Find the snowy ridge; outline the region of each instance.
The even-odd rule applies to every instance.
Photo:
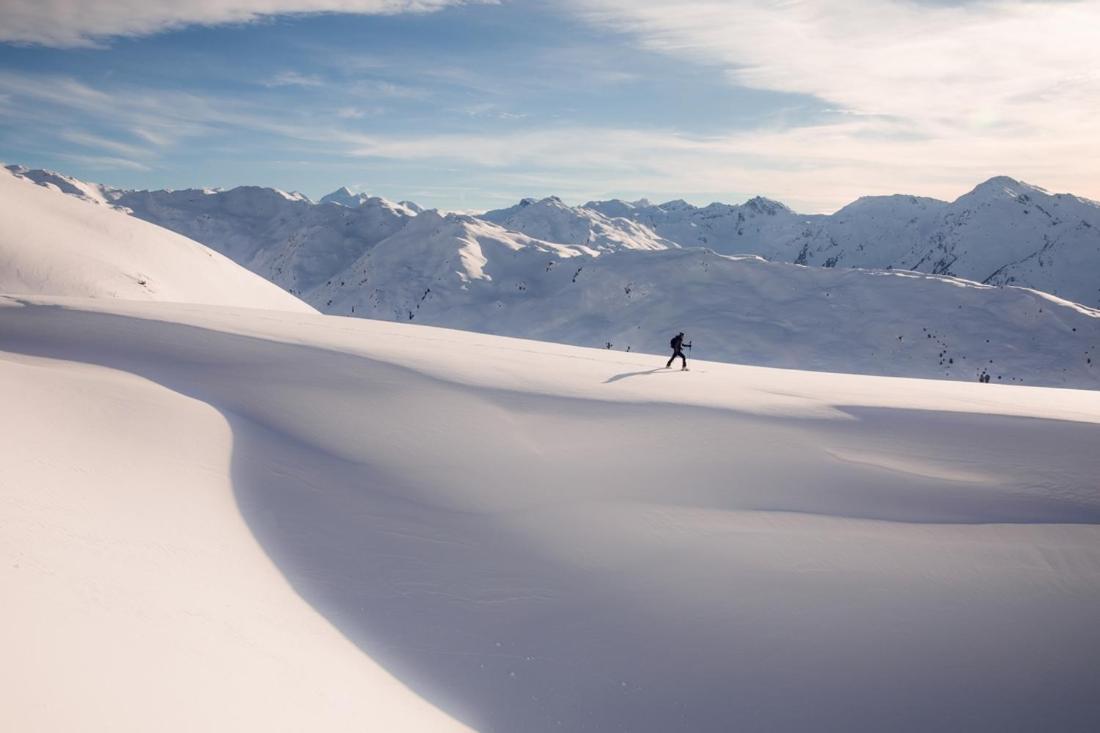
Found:
[[[367,199],[355,208],[330,205],[316,205],[303,197],[290,197],[277,190],[250,186],[223,191],[197,190],[167,191],[115,191],[111,193],[111,202],[128,209],[136,216],[202,242],[293,293],[300,296],[337,275],[369,248],[398,231],[417,214],[411,210],[380,199]]]
[[[660,205],[630,204],[619,201],[590,202],[583,207],[630,218],[682,246],[705,246],[726,254],[757,254],[771,260],[829,267],[891,268],[951,275],[993,285],[1012,284],[1038,289],[1093,307],[1100,307],[1100,204],[1066,194],[1052,194],[1040,188],[1003,176],[990,179],[950,204],[930,198],[894,195],[862,198],[831,215],[801,215],[776,202],[757,198],[740,205],[713,204],[699,208],[678,200]]]
[[[557,197],[549,197],[541,200],[525,199],[514,207],[486,212],[480,218],[535,238],[551,242],[587,246],[600,251],[641,250],[661,250],[679,247],[674,243],[657,236],[649,229],[625,218],[612,219],[595,210],[568,206]]]
[[[98,184],[84,182],[72,177],[60,173],[38,169],[32,169],[17,165],[6,165],[7,172],[17,177],[26,179],[48,188],[95,203],[104,204],[108,203],[107,188]]]
[[[0,293],[114,298],[201,303],[311,312],[310,306],[202,244],[103,205],[102,191],[72,179],[41,176],[37,186],[16,170],[0,170]]]
[[[341,187],[340,189],[322,197],[319,203],[324,204],[333,204],[350,208],[357,208],[365,206],[385,208],[405,216],[413,216],[423,210],[414,203],[406,201],[395,203],[383,198],[363,193],[355,194],[346,187]]]

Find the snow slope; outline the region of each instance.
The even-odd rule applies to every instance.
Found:
[[[475,220],[437,219],[438,226],[426,219],[367,253],[338,280],[318,290],[312,302],[327,312],[435,325],[582,345],[657,352],[666,350],[670,336],[684,329],[700,358],[737,363],[870,374],[976,380],[984,374],[1003,383],[1100,388],[1100,313],[1031,290],[983,286],[955,279],[913,273],[814,268],[724,256],[698,249],[607,253],[595,257],[575,249],[516,239]]]
[[[58,179],[43,187],[3,169],[0,173],[0,293],[99,297],[207,303],[305,312],[313,310],[305,303],[199,243],[97,203],[96,190]],[[85,192],[77,198],[57,194],[62,184]]]
[[[777,370],[700,362],[692,373],[657,369],[664,357],[580,348],[369,320],[161,303],[5,298],[0,301],[0,388],[6,408],[0,579],[8,593],[3,607],[0,727],[13,730],[449,730],[462,722],[480,731],[913,731],[1096,730],[1100,723],[1096,669],[1100,604],[1100,393]]]

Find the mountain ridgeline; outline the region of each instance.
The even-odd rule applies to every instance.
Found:
[[[816,266],[906,270],[954,276],[989,285],[1015,285],[1038,289],[1094,308],[1100,305],[1100,203],[1065,194],[1054,194],[1007,177],[995,177],[951,203],[928,198],[898,195],[861,198],[831,215],[799,215],[780,203],[758,197],[740,205],[714,204],[699,208],[680,201],[657,205],[616,201],[590,202],[584,208],[627,218],[682,246],[704,246],[725,254],[757,254],[769,260]]]
[[[994,178],[952,203],[906,196],[863,198],[832,215],[803,215],[761,197],[739,205],[603,201],[572,207],[553,196],[476,216],[444,213],[340,189],[315,204],[302,195],[253,186],[228,190],[126,191],[90,184],[53,173],[10,167],[13,174],[102,205],[110,205],[201,242],[284,288],[325,313],[418,323],[612,349],[664,352],[669,334],[686,328],[701,359],[818,370],[1097,388],[1100,384],[1100,225],[1100,204],[1068,195],[1054,195],[1007,178]]]

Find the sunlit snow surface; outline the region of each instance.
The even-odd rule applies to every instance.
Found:
[[[446,730],[466,725],[483,731],[1092,731],[1100,727],[1100,487],[1100,392],[800,372],[694,361],[692,371],[662,370],[665,357],[580,348],[369,320],[223,307],[24,296],[0,299],[0,401],[4,406],[0,486],[3,604],[0,727],[6,730]]]

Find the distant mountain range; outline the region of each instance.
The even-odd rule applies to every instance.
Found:
[[[1067,194],[1054,194],[1007,177],[994,177],[953,202],[902,195],[861,198],[831,215],[802,215],[777,202],[757,197],[741,205],[713,204],[701,208],[679,201],[658,205],[617,201],[589,202],[583,208],[641,223],[658,235],[684,246],[704,246],[726,254],[756,254],[771,260],[818,266],[908,270],[955,276],[986,284],[1028,286],[1093,307],[1100,306],[1100,203]]]
[[[700,208],[679,200],[658,204],[612,200],[569,206],[556,197],[524,200],[514,206],[481,214],[480,219],[545,242],[584,246],[599,252],[702,246],[721,254],[753,254],[774,261],[814,266],[906,270],[959,277],[984,284],[1028,286],[1091,307],[1100,307],[1100,203],[1067,194],[1054,194],[1007,177],[995,177],[953,202],[904,195],[864,197],[831,215],[800,215],[779,202],[759,197],[737,205],[714,203]],[[342,188],[313,203],[306,197],[269,188],[243,187],[230,190],[126,191],[85,183],[59,174],[11,166],[17,175],[56,185],[65,192],[129,208],[134,215],[204,242],[309,300],[309,290],[327,281],[376,244],[396,232],[424,209],[412,202],[395,203]]]

